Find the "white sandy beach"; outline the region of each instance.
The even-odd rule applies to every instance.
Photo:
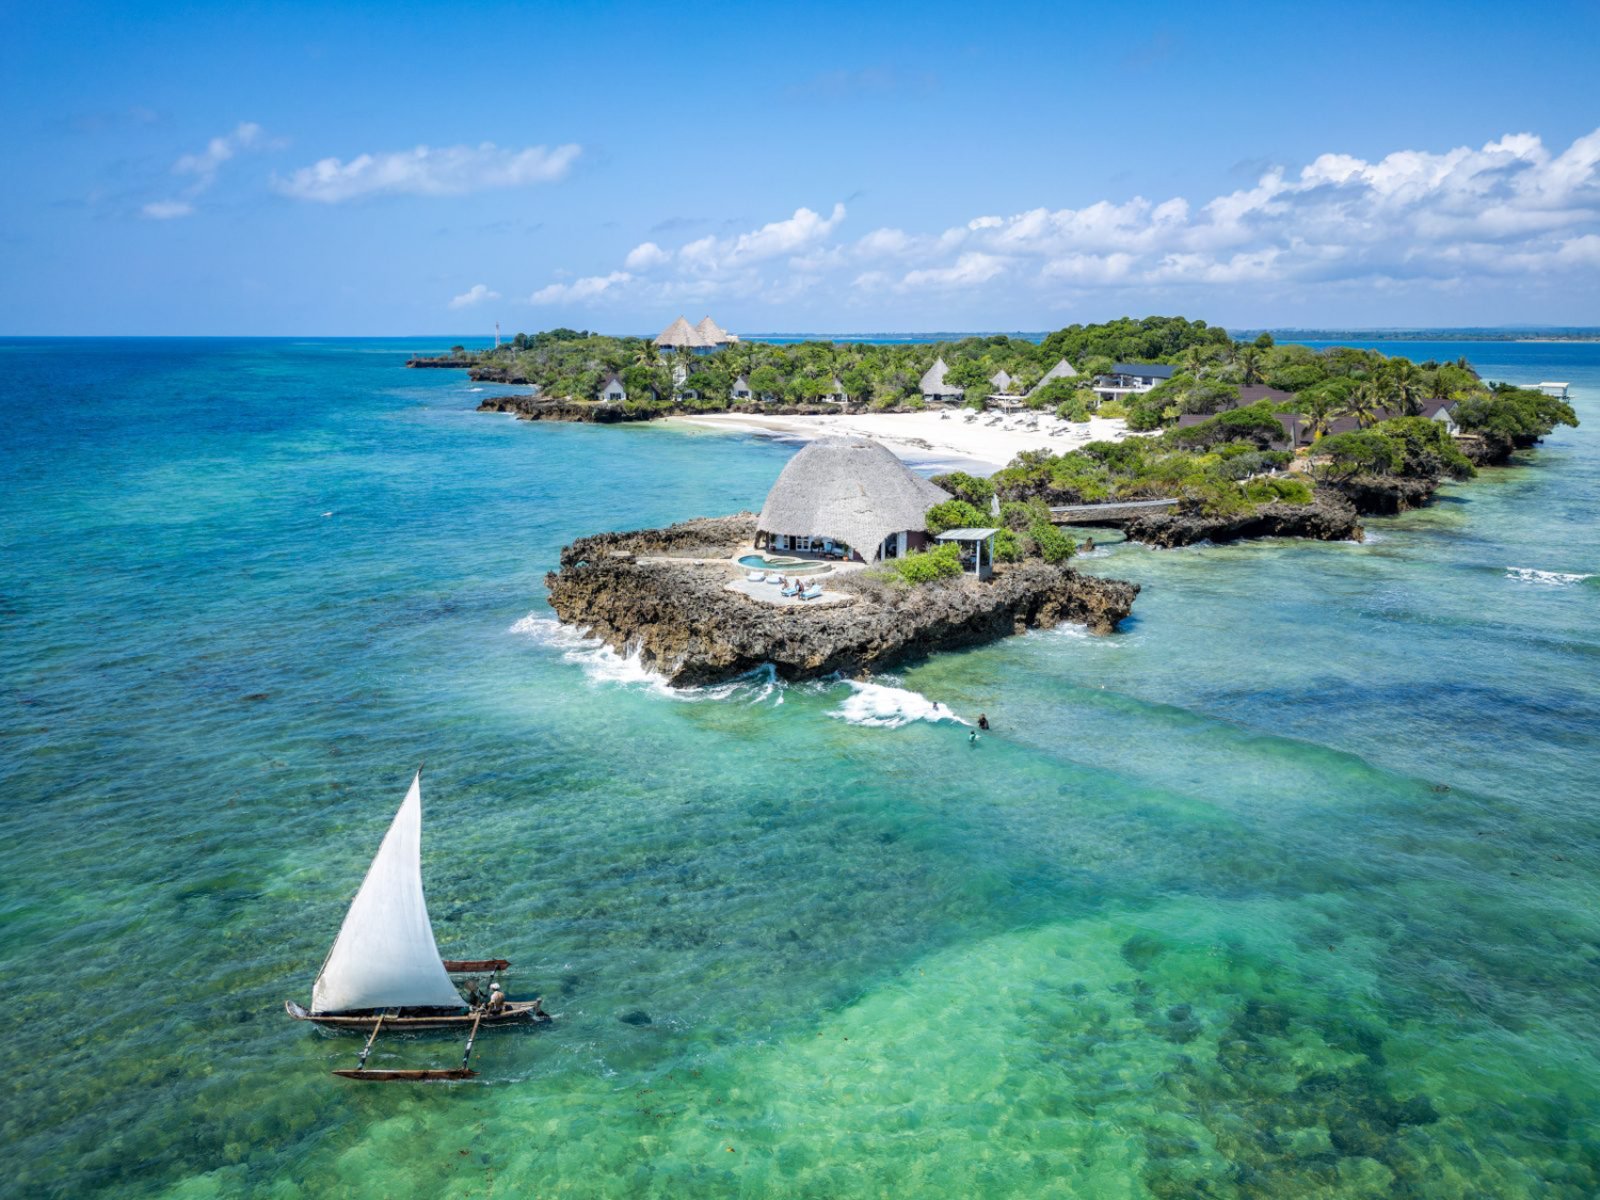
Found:
[[[951,412],[875,413],[856,415],[772,416],[741,414],[710,414],[672,418],[685,424],[727,432],[754,432],[805,441],[825,436],[867,436],[882,443],[903,460],[923,466],[938,465],[987,473],[1007,465],[1017,454],[1031,449],[1059,453],[1095,441],[1117,441],[1129,435],[1124,420],[1093,418],[1086,422],[1066,423],[1049,416],[1039,417],[1037,430],[1028,427],[1035,415],[1006,417],[1002,423],[992,423],[994,415],[986,413],[970,423],[965,419],[970,409]]]

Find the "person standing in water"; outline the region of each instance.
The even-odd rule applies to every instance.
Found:
[[[990,731],[990,724],[985,714],[980,712],[977,723],[980,730],[986,731]]]

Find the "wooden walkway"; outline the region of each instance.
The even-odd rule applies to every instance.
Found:
[[[1120,525],[1135,518],[1156,512],[1176,509],[1179,503],[1178,499],[1158,499],[1152,500],[1114,502],[1067,506],[1051,506],[1052,523],[1068,525]]]

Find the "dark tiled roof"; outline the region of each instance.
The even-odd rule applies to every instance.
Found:
[[[1111,374],[1143,376],[1162,379],[1171,378],[1176,372],[1178,368],[1172,365],[1151,363],[1115,363],[1111,370]]]

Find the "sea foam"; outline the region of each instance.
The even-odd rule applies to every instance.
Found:
[[[882,684],[848,681],[851,692],[829,716],[860,726],[898,728],[917,720],[933,722],[948,721],[969,725],[942,702],[932,701],[915,691]]]
[[[1506,566],[1507,577],[1518,581],[1553,586],[1569,586],[1597,576],[1591,573],[1568,573],[1523,567]]]
[[[513,623],[508,632],[529,637],[541,645],[559,652],[563,660],[578,665],[593,684],[633,686],[676,701],[739,700],[754,704],[770,701],[776,706],[783,703],[785,686],[770,663],[726,683],[693,688],[672,688],[661,674],[645,666],[637,646],[620,655],[600,639],[589,637],[551,617],[530,614]]]

